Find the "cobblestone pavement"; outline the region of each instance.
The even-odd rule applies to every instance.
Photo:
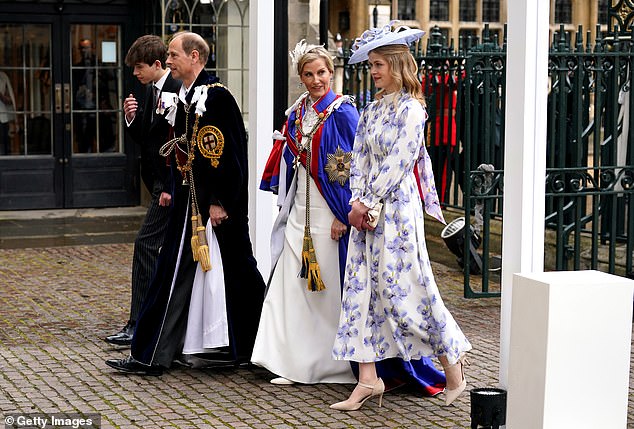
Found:
[[[103,428],[152,428],[156,427],[201,428],[358,428],[363,427],[460,428],[469,427],[469,396],[466,392],[450,407],[444,407],[442,395],[436,398],[421,397],[415,392],[402,389],[386,394],[383,407],[379,409],[376,402],[369,402],[359,411],[346,413],[329,410],[328,405],[346,397],[351,389],[350,385],[311,385],[277,386],[269,384],[270,374],[260,368],[244,368],[223,370],[176,368],[159,377],[123,376],[104,365],[104,359],[127,356],[128,350],[109,346],[102,338],[119,329],[126,320],[129,302],[129,285],[132,243],[0,250],[0,408],[5,416],[11,413],[52,413],[56,412],[98,414]],[[467,367],[468,388],[497,385],[500,299],[467,300],[462,298],[462,278],[457,269],[435,264],[434,269],[446,303],[474,346],[471,357],[472,366]],[[634,427],[634,409],[630,395],[628,426]]]

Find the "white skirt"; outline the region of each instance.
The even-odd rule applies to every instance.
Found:
[[[205,273],[198,262],[197,266],[191,296],[183,354],[193,354],[209,352],[216,348],[229,345],[228,327],[226,307],[225,288],[223,268],[219,245],[209,220],[206,226],[206,232],[210,255],[211,269]]]
[[[307,290],[307,279],[299,278],[305,219],[305,170],[302,166],[298,173],[298,187],[285,231],[283,252],[276,265],[264,303],[251,362],[265,368],[277,375],[299,383],[357,383],[348,362],[333,360],[331,352],[337,330],[341,305],[341,292],[339,272],[338,242],[329,237],[334,216],[312,179],[310,183],[310,215],[311,233],[318,263],[326,289],[317,293]]]

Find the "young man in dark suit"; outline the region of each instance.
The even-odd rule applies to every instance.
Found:
[[[131,93],[124,101],[124,110],[127,129],[131,136],[141,146],[141,177],[151,195],[151,199],[146,216],[135,241],[132,267],[131,298],[129,321],[121,331],[105,338],[107,342],[117,345],[130,345],[143,301],[145,297],[156,266],[159,250],[163,243],[168,223],[172,196],[172,182],[169,169],[164,158],[159,155],[159,149],[167,140],[171,128],[164,116],[156,113],[156,108],[162,93],[176,93],[180,90],[181,82],[173,78],[170,72],[165,66],[167,55],[167,46],[159,36],[145,35],[137,39],[129,49],[125,59],[125,64],[133,68],[133,74],[145,87],[141,105]]]

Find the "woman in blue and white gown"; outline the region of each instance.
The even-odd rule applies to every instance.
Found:
[[[356,379],[349,363],[333,359],[331,354],[333,341],[336,335],[341,305],[341,285],[345,268],[349,231],[347,215],[350,209],[349,163],[359,114],[348,96],[336,96],[329,87],[334,69],[330,55],[324,48],[300,42],[291,54],[299,75],[307,90],[287,111],[288,116],[283,132],[279,134],[264,172],[261,189],[278,192],[278,204],[281,208],[272,236],[273,269],[261,316],[251,362],[266,368],[278,376],[270,381],[275,384],[312,383],[355,383]],[[391,387],[411,382],[421,387],[425,395],[433,395],[441,391],[445,382],[443,374],[435,369],[429,360],[413,367],[399,360],[385,363],[379,370]],[[324,288],[317,291],[313,280],[300,277],[303,247],[306,238],[307,208],[309,212],[309,229]],[[306,151],[311,149],[310,180],[306,180]]]
[[[336,96],[330,87],[334,66],[330,55],[322,46],[308,45],[302,40],[290,54],[306,91],[287,111],[287,121],[273,148],[261,188],[278,193],[278,203],[281,208],[272,236],[273,270],[263,307],[251,362],[266,368],[278,376],[270,381],[275,384],[310,383],[354,383],[355,379],[349,363],[331,359],[330,351],[337,327],[341,299],[340,276],[340,252],[345,255],[348,232],[347,218],[349,190],[348,179],[349,171],[335,171],[329,176],[328,171],[337,165],[328,162],[328,158],[349,157],[358,118],[358,114],[349,97]],[[319,291],[312,280],[298,274],[302,268],[303,243],[307,224],[320,271],[319,280],[325,288]],[[306,162],[310,150],[310,179],[306,180],[307,173]]]
[[[466,383],[463,373],[464,354],[472,347],[445,306],[435,282],[425,243],[423,198],[426,212],[444,222],[436,194],[430,160],[424,145],[424,125],[427,118],[415,61],[409,51],[407,37],[420,38],[422,31],[408,29],[404,32],[386,30],[371,37],[358,39],[357,51],[369,42],[370,48],[365,47],[365,58],[369,58],[371,74],[379,91],[376,100],[363,111],[356,133],[351,168],[352,209],[349,216],[352,229],[349,247],[339,327],[333,350],[336,359],[358,362],[360,369],[359,383],[348,399],[330,407],[347,411],[357,409],[369,398],[379,396],[379,405],[385,388],[376,371],[376,363],[391,358],[399,358],[410,362],[436,356],[444,368],[447,379],[445,401],[448,405],[464,390]]]

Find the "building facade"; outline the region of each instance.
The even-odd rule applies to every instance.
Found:
[[[139,177],[138,148],[125,135],[122,118],[122,100],[129,93],[139,89],[139,85],[123,62],[127,48],[137,36],[145,33],[158,34],[167,40],[171,34],[184,29],[199,32],[211,45],[211,54],[207,68],[227,84],[237,99],[248,126],[257,95],[265,92],[262,85],[256,90],[250,58],[264,63],[276,92],[269,98],[275,112],[274,126],[278,127],[285,108],[302,90],[286,54],[300,38],[317,43],[324,0],[273,0],[259,4],[244,0],[0,0],[0,210],[125,206],[138,204],[142,194]],[[507,14],[507,0],[330,0],[326,2],[330,49],[334,49],[334,36],[352,39],[370,26],[384,24],[396,18],[411,26],[427,29],[437,25],[448,39],[480,37],[484,23],[488,23],[491,31],[501,33]],[[567,31],[575,31],[579,25],[591,30],[596,23],[606,26],[608,0],[585,1],[552,0],[551,29],[556,30],[562,22]],[[275,40],[268,56],[253,52],[252,44],[261,39],[261,32],[275,30]],[[251,23],[263,17],[265,22],[256,30]]]
[[[485,22],[489,26],[490,32],[499,34],[501,39],[504,25],[508,15],[508,0],[431,0],[427,1],[415,0],[329,0],[329,30],[334,34],[340,33],[343,38],[353,39],[369,27],[382,25],[396,18],[406,25],[427,30],[437,25],[448,40],[453,39],[457,48],[461,35],[464,41],[469,37],[481,38]],[[566,32],[575,32],[580,24],[585,29],[594,29],[596,24],[600,24],[603,30],[607,29],[609,0],[550,0],[550,20],[551,32],[558,31],[560,24],[564,24]],[[321,0],[310,0],[315,4]]]
[[[430,29],[437,26],[449,45],[453,42],[455,49],[481,42],[486,23],[490,36],[497,36],[501,45],[508,14],[508,0],[290,0],[275,0],[276,7],[285,9],[284,17],[288,18],[283,32],[288,36],[281,40],[289,51],[299,40],[304,39],[311,43],[324,43],[320,38],[320,22],[322,7],[326,7],[328,47],[334,55],[336,41],[339,37],[348,45],[365,30],[371,27],[380,27],[397,18],[402,24],[428,31],[422,40],[423,46],[427,46]],[[550,0],[550,26],[551,40],[562,24],[569,37],[576,32],[580,25],[594,37],[597,24],[602,32],[607,30],[609,0]],[[275,123],[278,127],[283,116],[278,112],[283,110],[282,106],[293,102],[302,91],[295,71],[291,70],[286,51],[280,51],[276,57],[276,77],[282,79],[284,71],[280,65],[287,61],[287,82],[276,101]],[[335,84],[336,90],[340,89],[340,85]]]

